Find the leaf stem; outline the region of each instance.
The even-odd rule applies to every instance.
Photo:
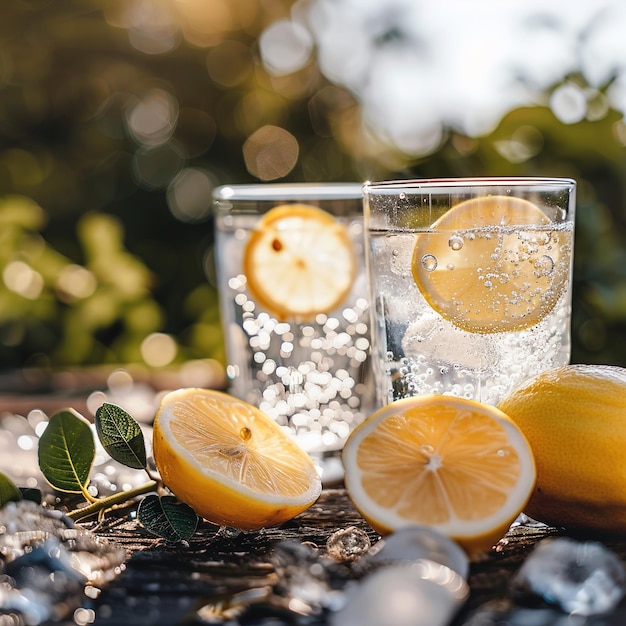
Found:
[[[91,503],[95,503],[98,499],[90,494],[87,488],[83,485],[82,487],[81,485],[81,493],[86,500]]]
[[[122,491],[103,498],[97,499],[86,506],[69,512],[68,517],[77,520],[83,519],[104,510],[109,509],[116,505],[132,499],[138,496],[155,490],[158,484],[156,480],[152,480],[132,489]]]

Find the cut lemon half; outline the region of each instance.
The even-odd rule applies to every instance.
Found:
[[[244,251],[243,266],[251,295],[263,307],[281,319],[309,319],[320,313],[327,313],[340,305],[352,288],[357,269],[356,258],[347,228],[336,220],[333,215],[317,207],[300,204],[276,206],[266,213],[252,233]]]
[[[503,536],[526,504],[534,487],[536,475],[532,451],[520,430],[506,415],[496,408],[467,399],[434,395],[405,398],[379,409],[353,431],[345,444],[343,455],[346,488],[355,506],[374,529],[383,535],[408,526],[428,526],[458,542],[470,554],[488,549]]]
[[[310,457],[269,417],[256,408],[225,393],[204,389],[188,388],[171,392],[163,397],[155,417],[153,433],[153,449],[155,464],[164,482],[177,498],[191,506],[197,514],[216,524],[247,530],[280,524],[308,508],[321,493],[321,480]]]
[[[470,332],[492,333],[525,329],[537,324],[553,309],[568,285],[572,232],[552,225],[547,215],[535,204],[521,198],[502,196],[486,196],[465,201],[451,208],[433,224],[428,233],[418,234],[412,260],[413,277],[424,298],[435,311],[458,327]]]

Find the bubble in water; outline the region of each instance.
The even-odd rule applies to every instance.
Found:
[[[422,257],[421,262],[422,266],[426,271],[431,272],[437,268],[438,262],[437,258],[431,254],[427,254]]]
[[[547,255],[543,255],[535,261],[534,267],[537,271],[537,275],[549,276],[553,271],[555,266],[554,261],[551,257]]]
[[[402,192],[399,195],[399,199],[402,200],[406,200],[406,197],[407,199],[406,193]]]
[[[464,244],[464,238],[459,235],[455,235],[451,236],[448,242],[449,247],[453,250],[457,251],[463,248]]]

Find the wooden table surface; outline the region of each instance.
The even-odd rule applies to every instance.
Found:
[[[356,511],[340,484],[337,488],[325,488],[317,502],[309,509],[282,526],[233,536],[219,532],[214,525],[203,522],[187,545],[169,544],[152,536],[129,517],[109,517],[96,528],[93,522],[84,525],[125,549],[128,556],[125,568],[91,603],[94,613],[96,626],[163,626],[210,623],[199,618],[198,610],[216,601],[250,589],[272,589],[277,583],[271,560],[272,552],[277,543],[287,540],[311,543],[324,551],[328,538],[337,530],[354,526],[366,532],[373,544],[379,538]],[[489,601],[506,597],[510,580],[538,541],[545,538],[564,535],[563,529],[519,525],[512,528],[498,544],[472,561],[469,576],[470,598],[455,622],[455,626],[463,625],[475,609]],[[85,394],[35,394],[13,393],[0,388],[0,413],[8,411],[23,415],[34,408],[40,408],[50,414],[62,407],[71,406],[80,411],[86,411]],[[626,557],[626,542],[618,537],[602,541],[625,561]],[[233,621],[217,621],[212,623],[247,624],[260,623],[233,617]],[[272,624],[301,624],[285,617]]]
[[[196,611],[222,594],[226,596],[248,589],[275,585],[276,579],[271,562],[271,552],[278,542],[288,540],[313,543],[324,552],[327,540],[335,531],[352,526],[367,532],[373,544],[379,537],[354,509],[344,489],[324,489],[318,501],[309,509],[281,527],[243,533],[235,537],[220,536],[213,525],[202,523],[188,546],[170,545],[152,538],[133,521],[123,520],[104,525],[98,533],[127,548],[129,556],[125,571],[105,589],[95,605],[97,626],[144,625],[149,626],[197,623]],[[469,581],[472,594],[454,624],[463,624],[474,609],[487,601],[506,597],[509,581],[538,539],[560,534],[556,529],[518,526],[512,529],[494,549],[483,554],[471,563]]]

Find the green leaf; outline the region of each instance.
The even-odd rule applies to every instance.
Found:
[[[38,452],[39,466],[47,481],[55,488],[60,491],[75,493],[83,493],[86,489],[91,469],[95,456],[95,445],[93,435],[88,421],[73,409],[65,409],[56,413],[51,417],[47,426],[40,438]]]
[[[153,534],[173,542],[187,540],[195,533],[198,522],[198,516],[191,507],[179,501],[174,496],[164,496],[148,495],[141,502],[138,508],[138,521],[144,528]]]
[[[22,495],[20,491],[10,478],[1,472],[0,473],[0,508],[9,502],[22,500]]]
[[[31,501],[37,504],[42,504],[43,496],[41,490],[36,488],[20,487],[19,490],[21,494],[23,500]]]
[[[145,469],[147,461],[145,443],[142,431],[139,425],[125,410],[118,406],[110,403],[105,403],[96,410],[95,421],[96,431],[103,446],[109,455],[115,460],[133,469]]]

